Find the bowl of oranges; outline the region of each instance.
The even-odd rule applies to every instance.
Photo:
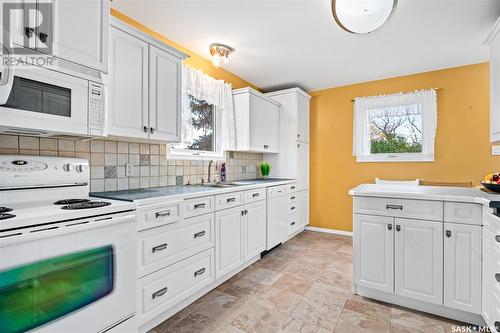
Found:
[[[494,192],[500,193],[500,173],[493,173],[486,175],[481,182],[481,185],[487,189]]]

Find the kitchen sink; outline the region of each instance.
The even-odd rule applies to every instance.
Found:
[[[225,188],[239,186],[251,185],[255,183],[254,182],[246,181],[235,181],[231,182],[227,182],[221,183],[222,182],[213,183],[209,183],[203,184],[200,186],[211,187],[216,187]]]

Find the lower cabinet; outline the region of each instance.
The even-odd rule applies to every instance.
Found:
[[[244,253],[245,261],[250,259],[260,254],[266,247],[266,201],[263,200],[246,205],[244,226],[245,230],[245,249]]]
[[[493,232],[484,227],[483,232],[483,243],[484,253],[483,264],[484,262],[483,271],[482,316],[492,331],[493,332],[500,332],[500,243],[497,236],[500,235],[500,232]]]
[[[444,288],[444,305],[453,308],[477,314],[481,314],[481,238],[481,226],[466,225],[462,224],[444,223],[444,256],[446,259],[444,263],[444,281],[446,281]]]
[[[353,261],[354,269],[354,282],[357,285],[390,293],[394,292],[394,273],[393,269],[394,245],[393,218],[387,217],[354,214],[354,238],[353,242],[354,252]]]
[[[298,221],[299,227],[304,227],[309,224],[309,190],[304,190],[296,193],[297,195],[298,217]]]
[[[395,294],[406,297],[435,304],[442,304],[443,296],[443,239],[442,230],[443,224],[439,222],[432,222],[428,221],[396,218],[395,221]]]
[[[216,278],[220,277],[242,265],[244,260],[243,249],[243,230],[244,208],[241,206],[220,211],[215,214],[215,236],[216,270],[215,268]]]

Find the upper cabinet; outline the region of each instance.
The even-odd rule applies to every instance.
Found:
[[[43,1],[39,0],[35,2],[22,1],[12,2],[19,10],[10,10],[11,30],[10,37],[13,44],[40,52],[52,54],[58,58],[102,72],[108,72],[109,17],[109,0],[55,0]],[[8,7],[3,6],[3,11]]]
[[[257,91],[251,88],[238,89],[233,91],[234,105],[236,120],[236,150],[241,151],[258,152],[279,153],[280,117],[280,104]]]
[[[139,139],[147,139],[166,142],[179,142],[181,135],[181,62],[186,56],[182,53],[150,38],[141,32],[113,19],[111,29],[110,46],[110,71],[108,79],[109,93],[108,135],[112,136]]]
[[[490,47],[490,143],[496,143],[500,142],[500,69],[500,18],[495,24],[492,30],[484,43]]]

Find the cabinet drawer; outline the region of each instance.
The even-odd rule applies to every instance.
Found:
[[[249,203],[267,199],[266,198],[266,190],[265,188],[261,188],[259,189],[252,190],[246,191],[244,193],[244,199],[245,203]]]
[[[293,184],[288,185],[288,189],[290,193],[295,192],[297,188],[297,183],[293,183]]]
[[[267,188],[267,196],[268,198],[272,198],[278,196],[288,193],[288,186],[284,185],[285,186],[276,186]]]
[[[181,216],[183,201],[181,200],[167,203],[163,203],[145,206],[138,209],[139,222],[138,225],[138,230],[142,230],[178,222],[183,217]]]
[[[388,216],[429,220],[443,221],[443,202],[439,201],[412,200],[408,199],[384,198],[362,197],[354,197],[354,213]]]
[[[156,272],[139,280],[139,310],[141,324],[160,314],[209,284],[214,281],[214,255],[213,249],[209,249],[176,264]]]
[[[140,260],[139,275],[144,276],[169,265],[182,260],[194,254],[202,251],[214,246],[214,213],[186,219],[176,224],[168,225],[144,231],[139,233],[139,246]]]
[[[215,209],[218,210],[226,209],[232,207],[238,206],[243,204],[243,192],[234,192],[232,193],[216,195],[215,198]]]
[[[190,199],[185,200],[184,204],[185,206],[185,218],[189,217],[196,216],[212,212],[214,211],[214,196],[205,196],[207,197],[202,197]]]
[[[291,203],[289,203],[288,208],[289,206],[288,211],[289,214],[294,214],[296,213],[298,209],[297,208],[297,203],[293,202]]]
[[[288,223],[289,235],[293,234],[295,232],[301,228],[301,226],[297,218],[297,214],[293,214],[289,216]]]
[[[297,194],[295,193],[291,193],[289,196],[289,203],[296,203],[297,201]]]
[[[445,222],[481,225],[482,223],[481,217],[482,213],[482,206],[478,204],[448,202],[444,202],[444,218]]]

